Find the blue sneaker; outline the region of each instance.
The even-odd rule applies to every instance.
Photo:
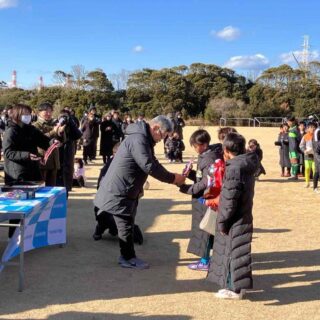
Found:
[[[199,262],[189,264],[188,267],[188,268],[192,270],[203,271],[208,271],[209,269],[209,267],[210,263],[205,264],[200,261],[197,261]]]
[[[128,260],[124,259],[121,255],[118,261],[121,267],[125,268],[142,269],[147,269],[151,266],[148,263],[136,257]]]

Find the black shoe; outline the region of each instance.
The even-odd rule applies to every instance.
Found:
[[[101,240],[102,239],[102,235],[100,234],[98,234],[94,233],[93,235],[93,239],[96,241]]]
[[[109,229],[109,231],[108,231],[110,235],[114,237],[118,235],[118,231],[116,230]]]

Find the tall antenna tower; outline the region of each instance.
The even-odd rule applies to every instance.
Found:
[[[12,75],[11,89],[12,88],[16,88],[17,86],[17,74],[16,70],[13,70]]]
[[[301,64],[303,69],[307,71],[309,67],[309,58],[310,54],[309,51],[310,47],[309,42],[309,36],[307,35],[304,36],[303,46],[302,46],[303,48],[301,60]]]
[[[38,86],[38,91],[42,91],[41,90],[44,86],[44,84],[43,77],[41,76],[39,77]]]

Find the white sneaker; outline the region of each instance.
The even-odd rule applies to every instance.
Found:
[[[316,189],[313,189],[314,193],[319,194],[320,194],[320,190],[318,188],[314,188]]]
[[[228,289],[221,289],[223,290],[219,290],[215,295],[216,298],[224,299],[239,300],[243,299],[243,298],[245,291],[243,290],[238,294],[233,291],[232,291]]]

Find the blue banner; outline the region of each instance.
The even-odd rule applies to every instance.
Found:
[[[15,212],[22,212],[25,216],[24,239],[24,252],[26,252],[38,248],[51,245],[64,244],[66,243],[66,215],[67,211],[66,202],[66,193],[65,188],[57,187],[47,187],[39,189],[36,193],[36,198],[31,200],[0,200],[0,210],[4,212],[14,213]],[[20,254],[20,246],[21,237],[19,228],[18,227],[9,242],[2,257],[2,262],[6,262]],[[4,268],[0,265],[0,271]]]

